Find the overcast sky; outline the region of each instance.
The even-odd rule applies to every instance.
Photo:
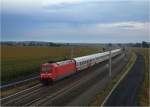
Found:
[[[129,42],[133,42],[150,41],[149,36],[150,36],[149,31],[150,24],[149,17],[149,12],[150,0],[3,0],[1,3],[2,7],[1,14],[2,15],[1,20],[1,28],[2,33],[1,40],[6,41],[10,40],[17,41],[29,41],[27,40],[58,42],[68,42],[101,43]]]

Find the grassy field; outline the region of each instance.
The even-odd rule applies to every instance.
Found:
[[[40,64],[50,61],[55,61],[62,60],[66,58],[70,59],[70,50],[72,50],[68,47],[46,47],[24,46],[1,46],[1,83],[4,83],[30,74],[38,73],[40,70]],[[75,47],[73,53],[73,57],[76,57],[90,54],[100,52],[101,50],[100,48],[82,47],[79,48]]]
[[[145,75],[143,84],[141,90],[139,94],[139,99],[141,107],[142,106],[149,106],[150,105],[149,102],[149,94],[150,96],[149,89],[149,83],[150,77],[149,79],[150,71],[149,65],[150,63],[149,64],[150,56],[149,58],[150,49],[146,48],[134,48],[133,50],[138,53],[142,55],[143,55],[143,56],[145,60]]]

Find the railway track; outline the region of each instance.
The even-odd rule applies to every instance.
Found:
[[[5,100],[8,101],[10,98],[12,102],[12,97],[17,97],[18,100],[21,97],[22,99],[25,96],[31,93],[34,93],[34,91],[37,91],[35,89],[40,88],[43,85],[39,83],[39,84],[36,85],[32,87],[28,88],[24,90],[0,99],[1,101],[3,101],[3,103],[5,103]],[[23,95],[23,96],[20,96],[20,95]],[[26,93],[27,93],[27,94]],[[20,96],[20,97],[19,97]],[[7,103],[8,103],[8,102]]]
[[[39,78],[38,74],[37,76],[32,77],[25,79],[17,81],[11,83],[5,84],[0,86],[0,89],[4,89],[13,87],[17,85],[23,84],[27,82],[35,80]]]
[[[41,85],[43,84],[39,84],[35,86],[18,93],[15,94],[1,99],[2,103],[2,105],[8,106],[12,105],[17,106],[27,105],[25,106],[34,105],[55,105],[55,100],[61,98],[59,97],[64,96],[70,92],[71,94],[71,91],[76,89],[77,87],[86,86],[84,87],[89,87],[90,85],[91,84],[94,84],[94,81],[93,81],[96,76],[98,77],[99,75],[102,79],[103,78],[109,73],[103,71],[106,71],[103,69],[108,69],[107,66],[106,62],[102,64],[99,64],[95,66],[80,73],[76,74],[61,81],[59,81],[55,84],[53,86],[49,86],[45,87]],[[122,59],[123,56],[119,56],[113,60],[113,65]],[[94,71],[96,70],[98,71],[94,73],[90,71]],[[91,83],[87,85],[85,84],[89,82],[89,83]],[[95,80],[96,82],[98,78],[96,78]],[[96,69],[99,68],[99,70]],[[61,106],[61,101],[60,104]],[[90,81],[91,79],[91,82]]]

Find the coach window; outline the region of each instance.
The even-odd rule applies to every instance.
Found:
[[[81,65],[81,62],[79,62],[79,65]]]

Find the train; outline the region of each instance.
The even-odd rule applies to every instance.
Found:
[[[93,54],[85,56],[74,58],[73,58],[69,60],[62,61],[54,63],[47,63],[41,64],[40,79],[40,80],[44,85],[48,85],[49,83],[53,83],[55,81],[60,80],[66,77],[71,76],[71,75],[81,71],[87,68],[94,66],[94,65],[104,61],[108,60],[110,56],[110,51],[111,53],[111,57],[114,57],[120,54],[121,54],[121,49],[115,49],[113,50],[100,53]]]

